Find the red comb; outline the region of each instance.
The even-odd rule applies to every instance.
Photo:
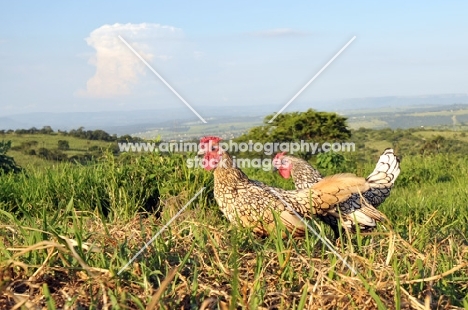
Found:
[[[213,143],[217,143],[221,140],[223,140],[219,137],[213,136],[205,136],[200,139],[200,143],[209,143],[211,141]]]
[[[287,152],[284,151],[284,152],[277,153],[275,157],[276,158],[278,158],[285,155]]]

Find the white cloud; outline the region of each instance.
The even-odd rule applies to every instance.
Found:
[[[119,35],[129,43],[143,58],[149,62],[153,59],[167,61],[173,57],[163,52],[169,50],[163,46],[175,39],[180,39],[183,35],[182,30],[174,27],[148,23],[134,24],[121,24],[117,23],[112,25],[104,25],[92,31],[86,41],[88,45],[93,47],[96,51],[94,55],[89,59],[89,63],[96,66],[96,72],[87,82],[85,90],[80,90],[75,93],[79,96],[107,98],[130,94],[134,85],[139,81],[139,77],[145,74],[146,70],[145,66],[140,59],[138,59],[118,37]],[[156,40],[156,53],[149,46],[154,44]]]
[[[277,29],[272,29],[261,31],[260,31],[249,33],[251,35],[261,37],[277,37],[296,36],[300,36],[307,35],[308,33],[296,30],[289,28],[275,28]]]

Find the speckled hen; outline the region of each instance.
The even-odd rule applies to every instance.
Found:
[[[400,172],[399,158],[394,154],[393,149],[386,149],[381,155],[374,171],[365,179],[369,182],[379,182],[388,186],[374,187],[360,194],[354,194],[347,200],[339,204],[340,212],[347,212],[350,210],[359,210],[362,204],[362,199],[376,208],[389,196],[394,183]],[[277,153],[273,161],[275,170],[278,170],[279,174],[284,178],[292,178],[295,184],[296,189],[304,189],[311,188],[323,178],[319,171],[314,168],[305,160],[283,153]],[[339,236],[338,222],[337,217],[329,213],[327,216],[318,216],[321,220],[330,225],[335,233],[335,237]],[[368,225],[361,225],[361,230],[366,231],[371,231],[375,226],[375,222],[370,221]],[[356,225],[349,221],[344,221],[344,227],[354,229]]]

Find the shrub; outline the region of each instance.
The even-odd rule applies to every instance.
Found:
[[[0,173],[4,173],[17,172],[21,171],[21,169],[16,163],[12,157],[6,155],[7,151],[11,148],[11,141],[3,141],[1,142],[0,143]]]
[[[58,140],[58,150],[68,150],[70,149],[69,142],[66,140]]]

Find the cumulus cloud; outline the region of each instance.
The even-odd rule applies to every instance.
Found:
[[[153,59],[158,59],[165,62],[173,57],[166,53],[168,49],[164,48],[164,44],[172,40],[182,38],[183,35],[182,30],[174,27],[150,23],[130,24],[121,24],[117,23],[112,25],[104,25],[92,31],[86,40],[87,44],[95,49],[95,54],[89,59],[89,63],[96,67],[96,72],[87,82],[85,90],[78,90],[77,95],[81,96],[92,97],[109,98],[117,96],[130,94],[133,86],[138,82],[140,76],[145,75],[145,66],[128,48],[118,37],[119,35],[129,43],[143,58],[149,62]],[[154,45],[156,45],[156,51],[154,51]],[[152,49],[149,45],[153,45]]]
[[[307,33],[289,28],[275,28],[277,29],[272,29],[261,31],[260,31],[249,33],[250,35],[260,37],[279,37],[294,36],[298,36],[307,35]]]

